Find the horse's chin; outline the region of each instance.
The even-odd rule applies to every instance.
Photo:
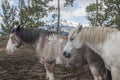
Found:
[[[12,55],[14,52],[15,51],[11,50],[7,49],[6,52],[8,55]]]
[[[71,58],[71,54],[67,55],[69,56],[64,56],[67,58]]]
[[[72,53],[64,52],[63,54],[66,58],[70,58],[78,51],[76,50],[74,51],[70,52]]]

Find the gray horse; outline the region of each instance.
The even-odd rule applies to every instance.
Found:
[[[111,80],[111,78],[109,79],[108,72],[106,68],[105,67],[103,60],[93,51],[89,48],[85,46],[84,46],[77,52],[75,52],[79,54],[76,54],[69,59],[65,58],[62,53],[63,53],[63,49],[67,41],[67,37],[56,33],[54,32],[38,29],[25,29],[19,26],[16,28],[12,29],[8,42],[6,49],[8,54],[12,54],[15,50],[18,47],[22,44],[25,44],[30,46],[34,48],[34,50],[35,50],[40,62],[41,63],[43,64],[46,70],[46,78],[50,80],[54,80],[54,67],[58,64],[64,67],[75,68],[77,67],[78,68],[83,66],[84,65],[88,64],[93,75],[94,79],[94,80]]]

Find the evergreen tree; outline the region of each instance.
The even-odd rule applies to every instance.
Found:
[[[52,6],[50,6],[48,5],[49,1],[53,1],[51,0],[27,0],[26,3],[22,9],[22,17],[21,15],[22,19],[22,23],[27,25],[24,27],[36,28],[34,27],[39,27],[44,25],[44,22],[40,20],[43,18],[48,15],[48,13],[52,11],[53,9],[54,11],[54,7]]]
[[[96,14],[96,10],[97,8],[96,7],[98,6],[98,12],[99,10],[98,14],[97,25],[100,26],[117,26],[119,29],[120,23],[119,24],[120,18],[120,5],[119,7],[120,3],[120,0],[101,0],[101,4],[100,2],[97,6],[94,2],[94,4],[90,4],[90,5],[86,7],[86,11],[88,15],[87,16],[88,20],[89,20],[91,25],[94,26],[96,21],[96,17],[97,19]]]
[[[3,23],[1,23],[1,27],[4,33],[6,34],[10,33],[11,29],[13,28],[16,23],[17,25],[17,21],[15,20],[16,12],[16,8],[14,6],[10,6],[10,4],[8,0],[2,0],[2,6],[1,4],[3,14],[2,12],[2,15]]]
[[[101,3],[97,3],[96,5],[96,3],[90,4],[90,5],[86,7],[87,17],[87,18],[89,21],[91,26],[102,26],[106,25],[107,16],[105,12],[105,9],[102,3],[101,1]]]
[[[120,0],[103,0],[106,7],[106,9],[105,9],[108,19],[107,25],[109,26],[114,25],[115,25],[120,28],[120,21],[119,23],[120,19]]]
[[[66,6],[70,7],[68,6],[73,6],[73,2],[76,0],[65,0],[66,3],[64,4],[65,8]]]

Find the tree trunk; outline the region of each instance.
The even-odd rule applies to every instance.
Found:
[[[60,22],[60,0],[58,0],[58,20],[57,29],[57,33],[60,33],[60,24],[59,26]]]
[[[22,11],[24,4],[24,0],[19,0],[19,10],[20,8],[19,15],[19,25],[22,25],[23,23],[22,17],[23,13]]]
[[[96,8],[97,6],[96,13],[96,21],[95,26],[98,26],[97,22],[98,24],[98,0],[96,0]]]

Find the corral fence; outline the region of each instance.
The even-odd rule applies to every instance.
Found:
[[[0,48],[5,48],[8,40],[8,36],[0,36]]]

